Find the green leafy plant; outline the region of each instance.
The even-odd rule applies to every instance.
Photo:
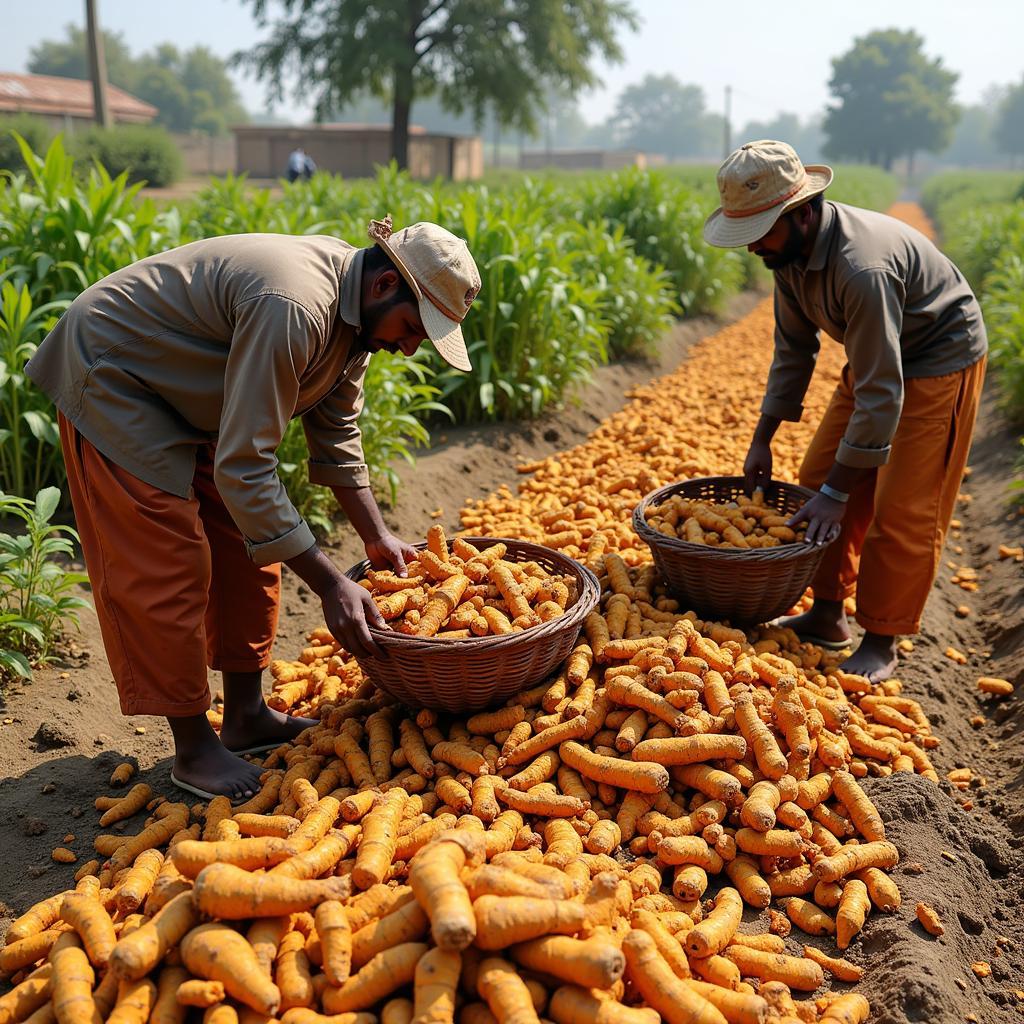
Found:
[[[401,477],[393,464],[400,459],[411,465],[415,463],[414,450],[429,445],[430,436],[425,420],[452,416],[449,408],[437,400],[439,389],[428,382],[431,376],[426,353],[421,352],[412,358],[380,352],[371,358],[364,382],[365,404],[359,420],[365,459],[374,482],[385,487],[392,503],[396,500]],[[331,489],[310,483],[308,473],[308,451],[301,422],[297,419],[291,422],[277,451],[280,473],[293,503],[312,528],[322,535],[330,534],[336,505]]]
[[[580,225],[570,222],[565,233],[566,241],[578,254],[577,271],[596,288],[600,298],[600,315],[607,327],[608,356],[612,360],[656,353],[661,337],[671,326],[680,309],[674,299],[669,275],[662,266],[639,256],[622,225],[611,226],[603,222]]]
[[[181,153],[167,131],[159,126],[122,124],[106,128],[91,128],[85,132],[73,136],[69,146],[76,158],[87,165],[94,161],[105,168],[112,178],[125,173],[130,182],[146,183],[151,187],[163,187],[171,184],[181,177],[183,169]]]
[[[545,407],[562,399],[570,387],[587,379],[593,367],[606,359],[607,325],[600,314],[601,300],[596,284],[576,272],[581,253],[573,248],[564,226],[549,216],[544,203],[469,192],[447,211],[447,226],[466,239],[482,277],[481,293],[463,327],[474,372],[467,374],[452,370],[435,358],[443,399],[459,421],[487,419],[496,420],[538,415]]]
[[[129,186],[125,174],[113,178],[103,167],[92,167],[84,177],[76,173],[75,162],[65,151],[60,136],[52,142],[43,157],[37,156],[24,140],[16,136],[27,168],[23,173],[0,172],[0,276],[31,287],[34,301],[41,304],[58,299],[71,299],[97,280],[143,257],[190,240],[182,237],[178,210],[159,211],[151,201],[138,199],[139,186]]]
[[[948,253],[967,277],[981,300],[990,346],[990,363],[997,381],[1000,406],[1012,423],[1024,424],[1024,199],[1018,194],[1024,185],[1024,175],[1012,172],[953,172],[932,177],[923,188],[923,202],[936,219]],[[1010,486],[1017,501],[1024,500],[1024,482],[1017,478]]]
[[[322,189],[313,190],[310,183],[286,184],[284,195],[280,198],[268,190],[250,186],[245,175],[228,175],[223,178],[212,179],[184,211],[187,235],[195,239],[227,234],[262,232],[294,234],[336,234],[341,224],[335,215],[328,212]],[[326,176],[317,176],[317,184]]]
[[[393,464],[400,459],[411,465],[415,463],[414,450],[430,445],[430,434],[425,421],[443,418],[452,419],[452,411],[439,399],[440,389],[429,382],[433,376],[428,365],[429,355],[422,350],[411,358],[382,352],[372,356],[365,380],[366,403],[359,419],[365,457],[372,477],[387,485],[392,504],[396,499],[401,478]]]
[[[313,530],[321,536],[328,536],[332,529],[332,516],[336,504],[329,488],[310,483],[308,472],[308,452],[301,421],[296,419],[290,422],[276,452],[278,460],[278,473],[285,486],[292,503]]]
[[[1024,244],[1024,231],[1004,239],[1005,247],[984,279],[983,302],[985,320],[990,334],[990,356],[998,375],[1001,405],[1015,422],[1024,424],[1024,259],[1021,248]]]
[[[1014,479],[1011,483],[1010,488],[1013,499],[1015,503],[1020,504],[1024,503],[1024,437],[1020,441],[1022,451],[1019,455],[1016,462]]]
[[[923,185],[921,191],[921,202],[927,213],[940,227],[944,234],[952,223],[968,212],[978,213],[984,207],[1007,203],[1022,196],[1018,194],[1024,186],[1024,173],[1009,171],[948,171],[931,176]]]
[[[72,528],[53,523],[52,518],[61,499],[58,488],[50,487],[37,492],[34,500],[0,493],[0,518],[20,520],[24,527],[18,533],[0,533],[0,680],[14,676],[31,677],[32,667],[50,660],[54,643],[68,625],[78,625],[78,611],[89,606],[87,601],[73,593],[74,587],[88,580],[84,574],[67,571],[60,562],[73,556],[73,542],[78,536]]]
[[[717,204],[717,197],[707,193],[695,193],[666,176],[652,172],[631,169],[612,175],[593,179],[582,189],[581,220],[606,218],[612,225],[621,225],[639,253],[651,262],[663,265],[675,288],[677,300],[687,314],[718,311],[727,296],[739,290],[746,276],[742,257],[737,251],[720,249],[707,245],[701,236],[704,220]]]
[[[52,129],[42,117],[25,114],[0,117],[0,169],[23,170],[25,165],[21,150],[15,137],[17,135],[23,137],[34,152],[41,152],[45,150],[53,135]]]
[[[35,306],[28,285],[15,286],[9,279],[0,282],[0,490],[6,493],[23,494],[34,493],[45,484],[62,478],[63,466],[60,456],[59,438],[52,405],[46,396],[30,385],[24,373],[24,366],[35,353],[39,342],[67,304],[67,300],[56,300]]]

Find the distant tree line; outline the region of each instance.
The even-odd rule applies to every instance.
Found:
[[[713,160],[723,156],[724,114],[710,108],[704,89],[670,74],[648,74],[618,93],[612,115],[596,125],[585,121],[575,97],[594,82],[593,60],[622,60],[617,31],[636,27],[636,14],[628,0],[509,0],[493,9],[479,0],[436,0],[424,5],[387,0],[247,0],[258,23],[271,31],[262,43],[229,59],[253,70],[269,84],[272,98],[282,99],[290,82],[297,97],[315,104],[317,120],[392,124],[394,155],[404,164],[411,122],[441,132],[480,132],[486,144],[539,148],[624,148],[662,154],[670,160]],[[888,29],[866,33],[832,61],[831,102],[821,115],[804,118],[785,111],[768,120],[731,126],[733,144],[756,138],[781,138],[793,144],[804,160],[842,159],[889,166],[927,152],[942,163],[987,166],[1024,157],[1024,82],[992,88],[979,104],[959,106],[953,98],[958,75],[924,52],[924,40],[917,32]],[[248,120],[228,71],[229,63],[202,46],[183,51],[168,43],[134,57],[119,33],[104,33],[109,80],[158,108],[157,122],[171,130],[222,133],[233,123]],[[78,78],[89,77],[84,31],[69,24],[65,40],[41,42],[30,54],[29,71]]]
[[[120,33],[104,31],[103,35],[108,81],[158,108],[157,123],[174,132],[197,131],[213,135],[225,134],[232,124],[247,121],[248,115],[241,102],[236,88],[228,73],[226,62],[201,45],[183,52],[170,43],[161,44],[150,51],[134,57]],[[79,26],[68,24],[64,40],[44,41],[30,51],[28,69],[31,73],[85,79],[90,77],[85,32]]]
[[[776,138],[790,142],[807,163],[830,159],[858,161],[890,167],[896,159],[912,160],[916,153],[930,153],[934,161],[955,166],[995,166],[1024,157],[1024,79],[1013,85],[993,85],[979,103],[961,106],[952,99],[957,75],[923,54],[923,40],[914,33],[889,30],[870,33],[833,61],[832,103],[822,114],[803,118],[791,112],[731,126],[733,144],[760,138]],[[535,130],[526,134],[501,125],[489,108],[478,121],[471,113],[453,114],[435,94],[415,99],[412,121],[432,131],[481,133],[486,143],[518,144],[526,149],[623,148],[663,154],[671,160],[716,160],[722,156],[724,132],[723,113],[709,108],[705,90],[669,74],[650,74],[620,91],[612,115],[600,123],[587,123],[576,100],[563,89],[548,88]],[[384,101],[364,93],[327,111],[327,120],[389,124],[390,108]]]

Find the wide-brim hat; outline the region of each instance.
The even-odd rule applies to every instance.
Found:
[[[825,165],[804,165],[790,145],[772,139],[745,144],[730,155],[718,170],[717,181],[722,203],[705,221],[703,236],[709,244],[725,248],[746,246],[762,238],[782,215],[827,189],[833,180],[833,170]]]
[[[464,240],[433,223],[421,222],[393,232],[391,218],[388,214],[384,219],[371,221],[368,231],[369,237],[383,249],[410,287],[417,301],[421,320],[428,337],[442,358],[457,370],[470,371],[472,367],[462,329],[462,323],[481,287],[479,272]]]

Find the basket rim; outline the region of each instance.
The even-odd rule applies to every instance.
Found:
[[[651,547],[655,547],[674,554],[696,556],[722,561],[765,562],[778,562],[802,559],[812,552],[819,552],[836,541],[836,537],[822,545],[809,545],[805,542],[782,545],[773,548],[749,550],[716,547],[712,545],[699,544],[663,534],[648,525],[644,514],[647,508],[691,487],[705,485],[709,483],[731,485],[741,489],[745,481],[743,476],[713,476],[687,479],[668,484],[649,493],[634,507],[632,518],[634,532]],[[812,499],[817,492],[800,485],[772,479],[765,492],[777,491],[789,492],[808,500]]]
[[[457,638],[419,637],[373,626],[367,623],[370,633],[382,647],[390,647],[405,654],[414,653],[426,655],[449,655],[455,650],[467,653],[485,652],[504,649],[525,642],[532,642],[564,630],[577,627],[600,601],[600,584],[594,573],[581,563],[554,549],[512,538],[461,536],[458,538],[480,549],[499,543],[503,543],[525,555],[520,561],[535,560],[537,556],[563,564],[568,571],[580,579],[580,591],[575,602],[560,616],[538,625],[512,634]],[[370,567],[369,559],[365,559],[348,569],[343,575],[356,582],[363,578]],[[425,550],[428,544],[424,541],[410,545],[417,550]]]

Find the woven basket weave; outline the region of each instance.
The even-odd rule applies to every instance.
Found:
[[[476,711],[500,703],[521,690],[528,689],[549,676],[570,653],[578,637],[584,619],[598,604],[601,595],[598,580],[588,569],[559,552],[532,543],[496,538],[465,537],[466,542],[481,550],[499,542],[507,545],[506,562],[535,561],[553,574],[571,576],[576,580],[576,598],[562,616],[520,632],[502,636],[475,637],[453,640],[413,636],[370,627],[371,635],[386,653],[388,658],[358,658],[363,673],[376,685],[409,706],[456,712]],[[371,566],[364,560],[345,573],[351,580],[360,581]]]
[[[796,543],[771,548],[750,550],[723,549],[666,536],[647,525],[645,511],[675,495],[722,504],[745,496],[742,477],[709,477],[667,485],[647,495],[633,511],[633,527],[638,536],[648,544],[658,569],[673,594],[702,617],[742,624],[764,623],[780,616],[796,603],[812,580],[827,546]],[[812,490],[774,480],[765,491],[765,504],[789,516],[815,495]]]

